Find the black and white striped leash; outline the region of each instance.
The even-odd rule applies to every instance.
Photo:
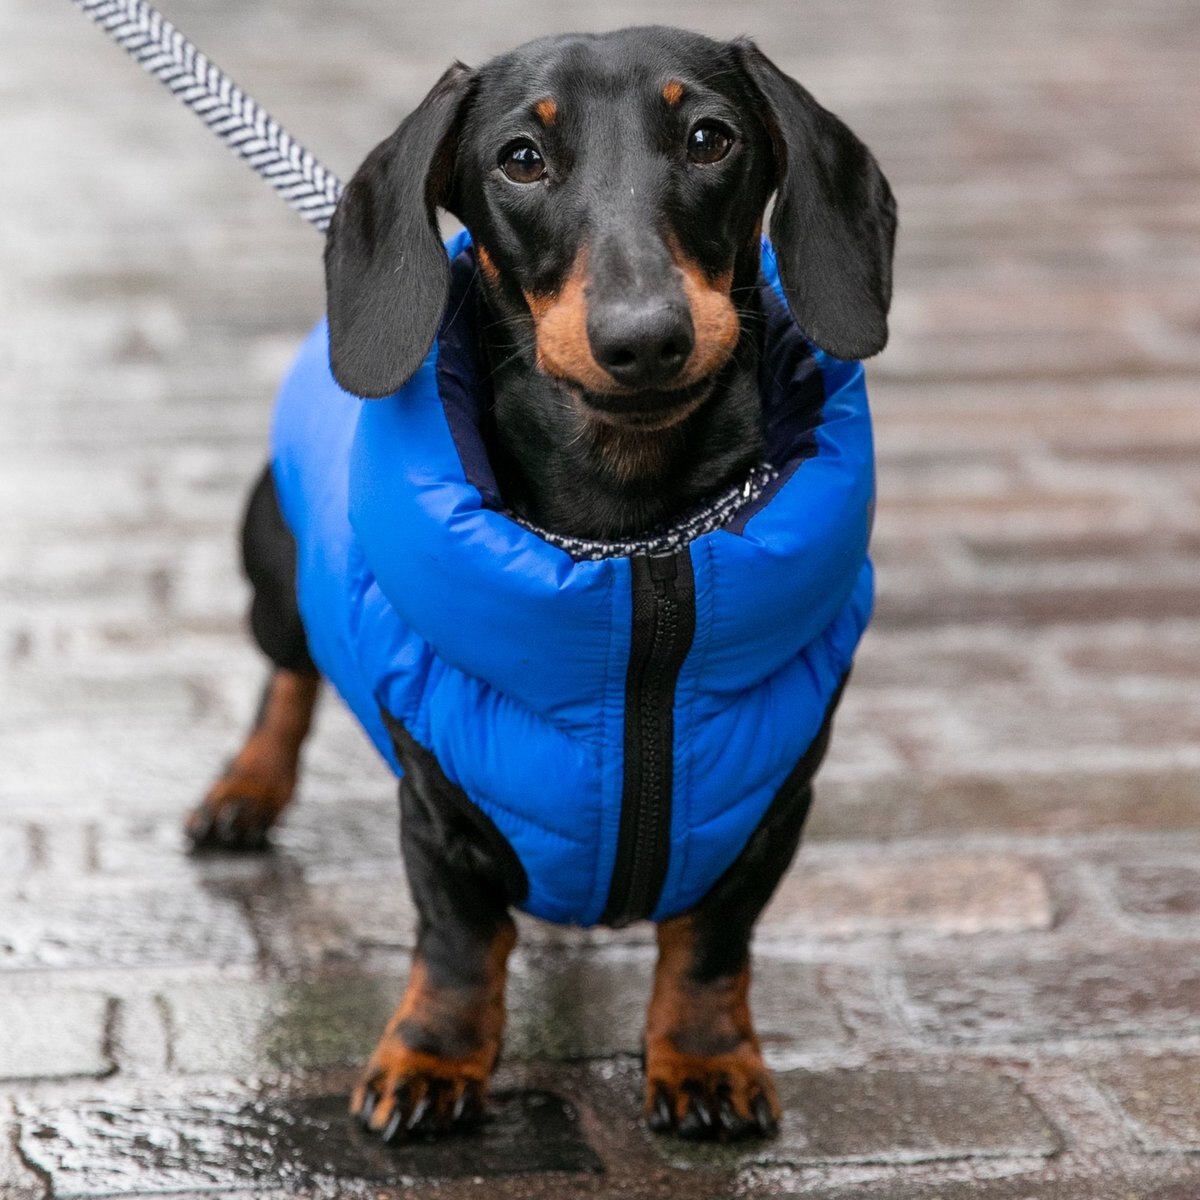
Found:
[[[119,43],[145,70],[160,81],[281,195],[295,211],[321,231],[326,231],[344,185],[170,23],[145,0],[73,0],[76,5]]]

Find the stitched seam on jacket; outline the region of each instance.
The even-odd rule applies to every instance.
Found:
[[[462,787],[469,800],[491,817],[491,811],[498,812],[521,828],[536,832],[539,836],[552,839],[572,847],[587,848],[591,843],[589,839],[576,839],[532,820],[492,798],[474,793]]]
[[[843,607],[818,638],[804,648],[795,656],[754,686],[765,686],[782,672],[792,668],[801,660],[808,673],[814,674],[810,656],[816,646],[821,645],[828,656],[838,678],[844,680],[850,671],[854,657],[854,650],[846,662],[832,656],[832,649],[828,643],[829,634],[837,623],[846,618],[846,604]],[[723,806],[715,811],[704,821],[694,827],[698,831],[719,820],[745,801],[745,793],[737,793]],[[809,749],[820,734],[819,726],[788,768],[789,772]],[[829,701],[837,692],[838,684],[824,700],[827,710]],[[742,690],[747,692],[752,691],[752,687]]]
[[[859,586],[862,572],[871,564],[870,553],[864,553],[857,567],[851,584],[842,602],[824,627],[773,670],[741,687],[735,688],[706,688],[705,695],[718,696],[722,699],[721,707],[728,707],[742,697],[751,693],[789,668],[799,659],[808,655],[812,648],[827,640],[835,626],[846,617],[856,590]],[[851,662],[870,622],[870,613],[851,652]],[[848,663],[843,665],[844,669],[850,667]]]
[[[418,739],[426,749],[431,749],[428,745],[428,716],[430,704],[430,681],[436,675],[439,681],[449,670],[501,697],[521,711],[571,741],[597,750],[604,747],[603,724],[598,734],[587,728],[571,724],[535,709],[510,692],[445,660],[423,635],[407,626],[430,651],[432,662],[421,685],[419,698],[406,714],[394,714],[411,732],[419,717],[426,736]],[[360,673],[367,679],[362,667],[360,626],[363,606],[361,602],[354,606],[355,617],[350,630]],[[364,571],[378,591],[396,622],[403,624],[393,605],[364,561]],[[374,692],[375,701],[391,712],[391,708],[384,703],[380,693],[383,685],[382,680]],[[611,593],[611,583],[605,586]],[[434,671],[440,666],[441,672]]]
[[[522,815],[488,794],[468,790],[463,783],[450,780],[443,764],[429,742],[427,723],[424,737],[417,735],[415,728],[402,720],[379,700],[379,708],[404,728],[408,734],[425,752],[429,754],[452,785],[460,790],[469,801],[491,818],[493,812],[501,813],[520,827],[570,846],[586,848],[590,843],[586,838],[577,839]]]

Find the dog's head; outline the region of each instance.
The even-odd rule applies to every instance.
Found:
[[[674,29],[653,27],[537,40],[472,71],[458,63],[445,73],[415,112],[370,154],[348,185],[329,232],[326,265],[333,372],[345,389],[368,398],[392,393],[416,370],[433,341],[446,303],[449,275],[434,210],[447,208],[470,229],[485,286],[538,367],[558,380],[599,420],[650,428],[673,424],[702,402],[714,376],[732,355],[740,336],[739,292],[755,284],[764,209],[775,194],[771,231],[786,295],[796,320],[817,345],[839,358],[876,354],[886,342],[896,210],[888,184],[864,144],[747,40],[725,44]]]

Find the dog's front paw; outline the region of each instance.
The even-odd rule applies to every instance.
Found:
[[[385,1142],[393,1142],[414,1136],[439,1136],[470,1127],[483,1116],[488,1075],[479,1062],[446,1059],[414,1051],[387,1038],[391,1043],[376,1049],[352,1098],[351,1111],[364,1129],[380,1135]]]
[[[209,793],[185,818],[184,831],[194,850],[223,850],[256,851],[266,850],[266,835],[282,809],[274,787],[254,780],[228,775],[216,784]]]
[[[646,1060],[645,1118],[650,1128],[657,1133],[673,1133],[685,1139],[727,1141],[775,1135],[781,1111],[772,1077],[754,1044],[745,1041],[730,1052],[707,1056],[685,1054],[676,1049],[668,1036],[647,1045]]]
[[[263,780],[234,769],[215,783],[203,800],[185,819],[185,833],[196,850],[263,851],[268,845],[267,834],[278,818],[290,795],[290,787],[275,780]]]

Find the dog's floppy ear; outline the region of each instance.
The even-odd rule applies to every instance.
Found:
[[[472,77],[467,67],[456,62],[394,133],[371,152],[346,187],[330,225],[325,252],[325,265],[332,373],[341,387],[361,397],[382,397],[396,390],[416,371],[434,341],[447,299],[450,272],[436,223],[436,207],[446,202],[453,170],[457,130]]]
[[[819,105],[809,92],[779,69],[748,39],[732,43],[750,83],[762,98],[776,162],[776,197],[770,232],[777,255],[784,292],[796,321],[814,343],[836,357],[855,360],[878,353],[886,344],[896,220],[895,202],[890,188],[872,155],[842,121]]]

